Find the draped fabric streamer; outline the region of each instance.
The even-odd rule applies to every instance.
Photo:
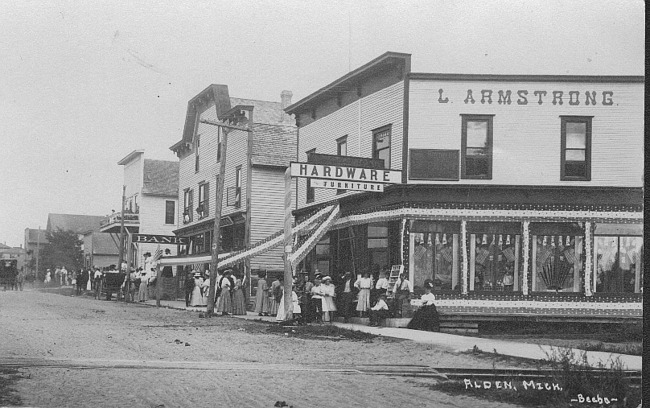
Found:
[[[468,290],[468,270],[467,247],[467,239],[466,241],[467,233],[467,221],[463,220],[461,222],[461,242],[462,264],[462,294],[467,296]]]
[[[587,221],[585,224],[585,266],[584,270],[585,276],[584,275],[585,295],[588,296],[592,296],[593,294],[591,288],[592,266],[593,262],[592,257],[592,233],[591,222]]]
[[[234,265],[273,249],[284,242],[283,229],[272,236],[273,238],[264,240],[245,250],[234,253],[230,256],[222,261],[219,262],[218,267],[223,268]],[[334,209],[339,207],[327,206],[319,211],[315,214],[292,229],[292,234],[297,234],[302,231],[311,226]]]
[[[523,256],[522,287],[522,291],[523,295],[528,295],[528,281],[529,255],[529,233],[530,221],[523,221]]]
[[[338,204],[332,210],[326,221],[321,224],[305,242],[305,243],[292,254],[288,257],[291,263],[292,269],[295,269],[298,264],[315,246],[329,229],[334,222],[338,217],[340,213],[340,208]]]

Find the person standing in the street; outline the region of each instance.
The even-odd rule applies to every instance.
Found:
[[[221,312],[223,317],[232,313],[232,298],[233,282],[231,277],[232,271],[227,269],[219,281],[220,294],[217,300],[217,312]]]
[[[64,265],[61,270],[61,285],[68,285],[68,272]]]
[[[99,299],[101,288],[101,282],[103,274],[100,269],[96,267],[93,279],[94,290],[95,294],[95,299]]]
[[[89,268],[87,272],[86,273],[86,291],[91,291],[92,289],[92,268]]]
[[[370,277],[370,273],[366,271],[355,283],[355,285],[359,291],[358,300],[356,309],[359,313],[360,317],[365,317],[365,316],[370,308],[370,290],[372,287],[372,280]]]
[[[147,291],[148,283],[149,278],[147,272],[143,269],[140,274],[140,282],[138,292],[138,301],[140,302],[144,302],[148,300],[148,295]]]
[[[314,320],[319,323],[322,322],[323,302],[323,294],[321,280],[320,276],[314,277],[314,284],[311,290],[311,298],[312,310],[314,314]]]
[[[403,304],[410,299],[410,295],[413,290],[412,289],[410,281],[406,278],[404,273],[400,273],[398,280],[397,280],[393,289],[395,295],[396,317],[402,317]]]
[[[240,274],[236,276],[234,289],[233,294],[233,302],[232,311],[233,315],[246,315],[246,310],[247,310],[244,293],[244,289],[242,281],[242,275]]]
[[[265,278],[266,278],[266,274],[263,270],[258,273],[258,279],[256,293],[256,297],[255,312],[260,316],[269,316],[269,288]]]
[[[323,277],[323,282],[321,286],[322,302],[322,322],[330,322],[333,316],[333,312],[337,310],[335,303],[335,287],[332,283],[332,278],[328,276]]]
[[[194,277],[194,286],[191,297],[190,305],[196,307],[206,306],[205,298],[203,296],[201,287],[203,283],[203,279],[200,272],[195,272]]]
[[[54,279],[55,285],[61,286],[61,268],[58,266],[56,266],[54,273]]]
[[[195,284],[194,281],[193,272],[189,269],[186,274],[185,281],[185,295],[186,307],[190,307],[191,297]]]
[[[344,318],[346,324],[352,316],[353,303],[356,296],[356,288],[354,279],[350,271],[345,273],[342,282],[337,289],[338,296],[340,309],[341,313]]]
[[[278,288],[282,285],[281,281],[281,277],[279,277],[272,282],[270,291],[269,292],[269,314],[272,316],[276,316],[278,311],[279,304],[277,295],[279,294]]]

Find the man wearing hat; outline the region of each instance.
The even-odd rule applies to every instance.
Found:
[[[353,303],[358,290],[351,272],[347,271],[344,275],[341,283],[337,287],[337,296],[339,300],[339,308],[344,319],[345,323],[349,322],[349,318],[353,315]]]
[[[390,314],[388,306],[386,302],[386,294],[382,293],[378,297],[377,303],[369,309],[370,326],[379,326],[379,321],[386,318],[390,317]]]

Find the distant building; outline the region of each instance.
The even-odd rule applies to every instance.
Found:
[[[97,267],[102,268],[112,265],[117,265],[119,261],[119,235],[117,237],[113,234],[97,232],[91,232],[84,235],[83,240],[83,246],[84,266],[87,268]]]
[[[58,214],[50,213],[48,216],[46,231],[53,232],[59,230],[75,232],[81,240],[85,234],[95,231],[99,231],[100,223],[104,217],[102,216],[79,215],[69,214]]]
[[[144,157],[144,150],[134,150],[117,163],[124,167],[125,204],[124,219],[125,233],[137,233],[163,235],[173,235],[172,231],[176,228],[179,162],[148,159]],[[119,211],[101,219],[101,232],[112,234],[113,240],[119,244],[122,217]],[[144,261],[144,254],[149,252],[153,255],[158,248],[158,244],[138,244],[133,254],[132,265],[137,266],[142,266]],[[98,249],[107,247],[110,243],[101,237],[100,241],[95,241],[95,245]],[[176,254],[177,248],[170,246],[161,246],[161,252],[169,248],[172,254]],[[124,259],[127,259],[125,250]]]
[[[237,252],[256,244],[284,228],[284,173],[296,154],[296,129],[293,119],[283,111],[291,102],[291,91],[282,91],[281,102],[260,101],[230,97],[227,85],[211,85],[189,101],[182,139],[171,147],[180,159],[179,202],[181,206],[179,213],[177,235],[190,238],[190,243],[183,251],[186,264],[190,263],[203,269],[210,263],[212,246],[216,243],[213,234],[215,215],[217,182],[221,163],[223,134],[227,131],[226,167],[220,224],[221,238],[220,254]],[[283,269],[282,247],[276,247],[264,253],[244,259],[236,264],[239,270],[247,272],[258,269]],[[228,124],[231,128],[215,127],[215,123]]]
[[[24,245],[25,251],[25,265],[27,272],[31,273],[36,272],[36,260],[37,256],[41,255],[43,248],[48,242],[46,235],[46,230],[26,228],[25,231]],[[42,266],[38,265],[41,269]]]

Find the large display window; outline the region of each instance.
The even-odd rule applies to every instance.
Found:
[[[580,292],[583,286],[582,281],[584,273],[584,228],[576,223],[532,223],[530,228],[532,248],[532,291]]]
[[[520,258],[521,240],[521,225],[517,223],[468,222],[467,227],[469,243],[469,291],[518,291],[521,287]]]
[[[409,274],[415,290],[422,289],[425,280],[430,279],[434,282],[435,290],[460,290],[460,261],[459,250],[460,222],[442,222],[414,221],[410,229],[409,240],[410,255]]]
[[[641,225],[635,225],[597,224],[595,232],[594,254],[595,266],[595,292],[600,293],[614,292],[639,293],[643,285],[643,242]]]

